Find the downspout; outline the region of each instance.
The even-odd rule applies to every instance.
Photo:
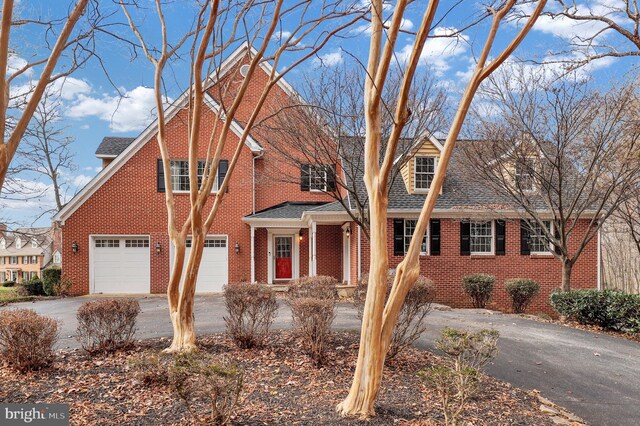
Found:
[[[252,214],[256,214],[256,160],[263,157],[264,155],[264,150],[262,150],[259,155],[254,156],[252,160]]]
[[[361,278],[361,227],[362,226],[358,225],[358,231],[357,252],[357,268],[358,282]]]

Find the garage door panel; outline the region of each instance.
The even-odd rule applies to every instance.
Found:
[[[222,292],[224,285],[228,283],[228,250],[226,237],[207,237],[205,240],[202,258],[198,274],[198,279],[196,289],[196,293],[218,292]],[[191,241],[189,238],[186,243],[186,248],[184,265],[186,266],[191,248]],[[185,273],[183,268],[183,278]]]
[[[93,245],[92,261],[93,267],[93,293],[150,293],[150,253],[148,237],[95,237]]]

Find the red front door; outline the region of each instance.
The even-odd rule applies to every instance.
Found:
[[[292,279],[292,245],[293,237],[283,237],[277,236],[275,239],[275,279],[279,280],[282,279]]]

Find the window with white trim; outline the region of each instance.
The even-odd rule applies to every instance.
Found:
[[[417,220],[413,219],[404,219],[404,251],[406,256],[415,228],[417,224]],[[424,255],[428,255],[428,243],[427,245],[428,237],[428,228],[421,245],[420,253]]]
[[[538,221],[531,220],[529,223],[529,244],[530,252],[536,254],[545,254],[550,253],[552,249],[552,245],[544,231],[541,225]],[[550,220],[544,220],[543,223],[548,232],[552,234],[553,228]]]
[[[493,221],[470,221],[470,250],[471,254],[493,254],[493,244],[494,238]]]
[[[31,246],[32,248],[36,248],[38,247],[38,243],[37,243],[36,239],[32,239],[31,242]]]
[[[95,247],[98,248],[118,248],[120,245],[120,241],[117,239],[96,239],[95,242]]]
[[[326,192],[327,188],[326,184],[327,180],[327,167],[323,165],[317,164],[310,164],[309,167],[309,191],[319,191]]]
[[[189,177],[189,164],[188,160],[171,160],[171,182],[173,191],[180,192],[185,192],[190,190]],[[198,173],[198,187],[201,186],[205,170],[205,160],[198,160],[197,175]],[[217,192],[219,183],[216,175],[212,188],[212,192]]]
[[[525,159],[520,159],[515,162],[515,181],[516,187],[523,191],[532,191],[534,188],[534,181],[535,163],[533,158],[523,158]]]
[[[57,251],[56,251],[53,256],[53,260],[55,264],[61,264],[61,253]]]
[[[430,187],[434,177],[437,163],[437,158],[433,156],[426,156],[422,157],[414,157],[414,190],[428,190]]]
[[[0,238],[0,249],[6,249],[6,241],[3,237],[1,240]]]
[[[18,257],[16,256],[10,256],[9,259],[9,264],[18,264]]]
[[[15,243],[16,250],[17,249],[21,249],[22,247],[22,242],[20,238],[21,237],[17,237]]]

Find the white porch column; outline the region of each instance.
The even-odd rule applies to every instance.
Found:
[[[310,254],[311,262],[311,267],[309,271],[309,276],[317,276],[317,262],[316,251],[317,243],[316,245],[317,229],[317,225],[315,221],[311,222],[310,233],[311,236],[310,241],[312,245]]]
[[[253,225],[252,224],[250,228],[251,250],[251,254],[250,252],[251,260],[251,276],[250,274],[251,283],[255,283],[256,282],[255,275],[255,229]]]

